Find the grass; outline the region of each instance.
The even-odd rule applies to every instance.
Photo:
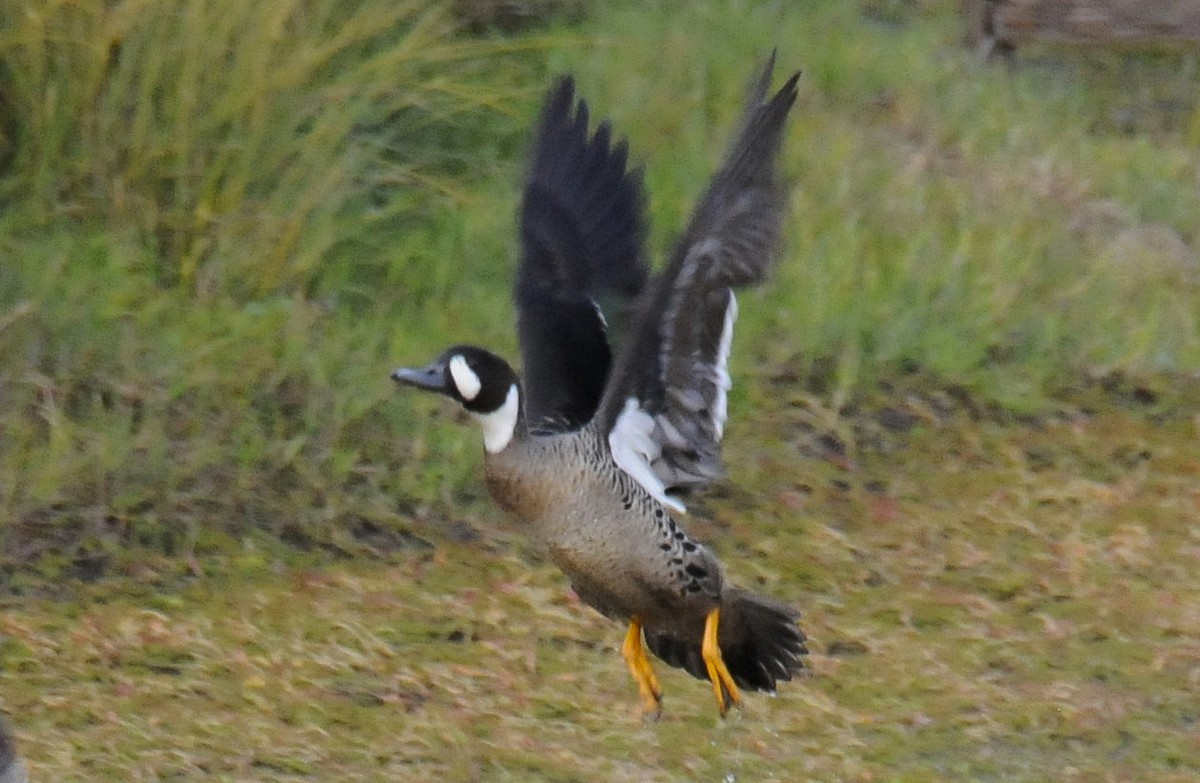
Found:
[[[193,3],[168,7],[132,1],[114,9],[103,3],[43,3],[31,8],[6,6],[4,50],[7,101],[14,132],[7,190],[30,212],[46,220],[68,214],[117,226],[151,256],[151,279],[205,299],[225,295],[244,299],[299,289],[313,293],[330,271],[320,268],[338,247],[363,242],[373,226],[396,224],[422,204],[412,190],[455,191],[472,162],[466,142],[447,142],[482,107],[501,112],[512,86],[501,77],[481,80],[505,46],[455,37],[453,20],[440,5],[421,0],[384,4],[359,2]]]
[[[680,779],[1025,780],[1186,780],[1200,764],[1196,738],[1197,650],[1195,379],[1200,366],[1197,156],[1200,115],[1192,54],[1027,50],[1012,69],[972,61],[953,3],[697,3],[685,18],[670,3],[614,4],[574,26],[467,38],[442,3],[222,3],[0,3],[0,691],[34,773],[66,780],[417,778],[509,780]],[[736,121],[745,80],[770,47],[805,74],[785,163],[796,184],[775,282],[742,298],[729,443],[732,480],[707,496],[689,528],[714,545],[736,577],[803,606],[814,642],[813,678],[749,703],[745,717],[717,724],[704,684],[670,673],[664,721],[641,729],[616,647],[618,630],[572,602],[560,578],[497,520],[478,479],[478,435],[437,400],[395,396],[386,371],[467,339],[512,353],[512,228],[525,134],[550,74],[571,69],[597,115],[611,118],[647,167],[656,255],[666,250]]]
[[[644,726],[618,651],[621,630],[571,599],[554,569],[533,563],[481,500],[462,505],[458,514],[484,531],[488,543],[412,546],[389,557],[304,566],[247,544],[212,577],[165,591],[152,564],[122,580],[78,588],[69,602],[51,598],[4,599],[4,697],[33,765],[63,780],[205,779],[251,781],[328,779],[565,780],[1044,780],[1048,769],[1062,780],[1188,780],[1200,758],[1195,729],[1200,630],[1194,604],[1200,467],[1193,448],[1198,422],[1171,417],[1165,427],[1119,411],[1018,425],[976,415],[911,387],[891,417],[866,417],[852,471],[836,460],[796,456],[818,440],[802,406],[739,427],[733,489],[707,500],[693,528],[717,545],[738,579],[802,605],[814,646],[812,677],[785,685],[776,698],[749,696],[744,713],[720,722],[706,686],[675,671],[661,672],[668,698],[662,720]],[[878,426],[898,413],[919,421],[906,431]]]
[[[13,153],[3,183],[10,202],[2,232],[4,410],[0,417],[0,505],[11,529],[52,515],[55,529],[89,528],[103,535],[75,536],[73,544],[96,551],[65,553],[69,559],[105,557],[135,542],[174,552],[204,548],[198,519],[223,518],[219,532],[237,535],[288,514],[260,505],[255,487],[275,483],[275,500],[347,485],[371,439],[349,432],[382,399],[386,381],[377,368],[392,329],[383,327],[397,308],[445,295],[447,276],[424,274],[431,258],[455,256],[468,230],[457,217],[445,239],[435,234],[466,198],[462,193],[500,153],[518,146],[510,102],[528,65],[515,52],[532,44],[462,39],[437,3],[391,4],[194,4],[186,9],[50,3],[41,14],[11,12],[2,43]],[[301,506],[325,505],[311,496]]]

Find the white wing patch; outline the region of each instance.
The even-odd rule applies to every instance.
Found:
[[[450,359],[449,366],[452,379],[458,391],[464,400],[471,401],[479,394],[482,384],[478,376],[469,366],[466,359],[461,355],[455,355]]]
[[[637,399],[629,397],[609,434],[610,450],[618,466],[634,479],[653,497],[665,506],[678,513],[687,513],[684,505],[667,494],[664,483],[656,474],[651,465],[661,456],[661,446],[654,438],[655,418],[640,408]]]
[[[732,343],[733,330],[738,314],[738,307],[735,293],[730,289],[729,300],[725,314],[722,332],[716,357],[715,374],[716,396],[713,407],[713,424],[717,441],[723,437],[724,426],[727,419],[727,392],[732,386],[731,378],[728,372],[727,365]]]
[[[589,299],[604,330],[607,331],[609,326],[603,311],[598,303],[594,299]]]
[[[501,407],[489,413],[470,413],[479,422],[483,430],[485,450],[492,454],[502,451],[512,439],[517,421],[520,407],[518,384],[512,384]],[[452,374],[454,364],[452,359]]]

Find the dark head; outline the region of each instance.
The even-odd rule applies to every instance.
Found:
[[[421,368],[399,368],[390,375],[397,382],[425,390],[439,393],[457,401],[480,422],[484,430],[485,448],[492,453],[500,451],[511,441],[520,417],[520,386],[518,376],[505,360],[490,352],[474,346],[460,345],[446,350],[431,363]]]

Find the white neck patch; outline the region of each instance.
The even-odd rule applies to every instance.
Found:
[[[520,407],[518,386],[514,383],[510,387],[504,403],[496,410],[489,413],[479,413],[471,412],[472,417],[479,422],[483,430],[484,443],[486,452],[492,454],[502,451],[510,442],[514,434]],[[453,372],[453,362],[451,366]]]
[[[449,367],[453,382],[462,398],[467,401],[473,400],[480,392],[482,385],[478,376],[469,366],[465,358],[461,355],[455,355],[450,360]]]

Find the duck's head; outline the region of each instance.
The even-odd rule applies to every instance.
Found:
[[[448,349],[426,366],[418,368],[398,368],[390,376],[399,383],[442,394],[460,403],[483,427],[485,449],[492,454],[504,449],[512,439],[520,418],[520,384],[517,374],[504,359],[484,349],[474,346],[460,345]]]

